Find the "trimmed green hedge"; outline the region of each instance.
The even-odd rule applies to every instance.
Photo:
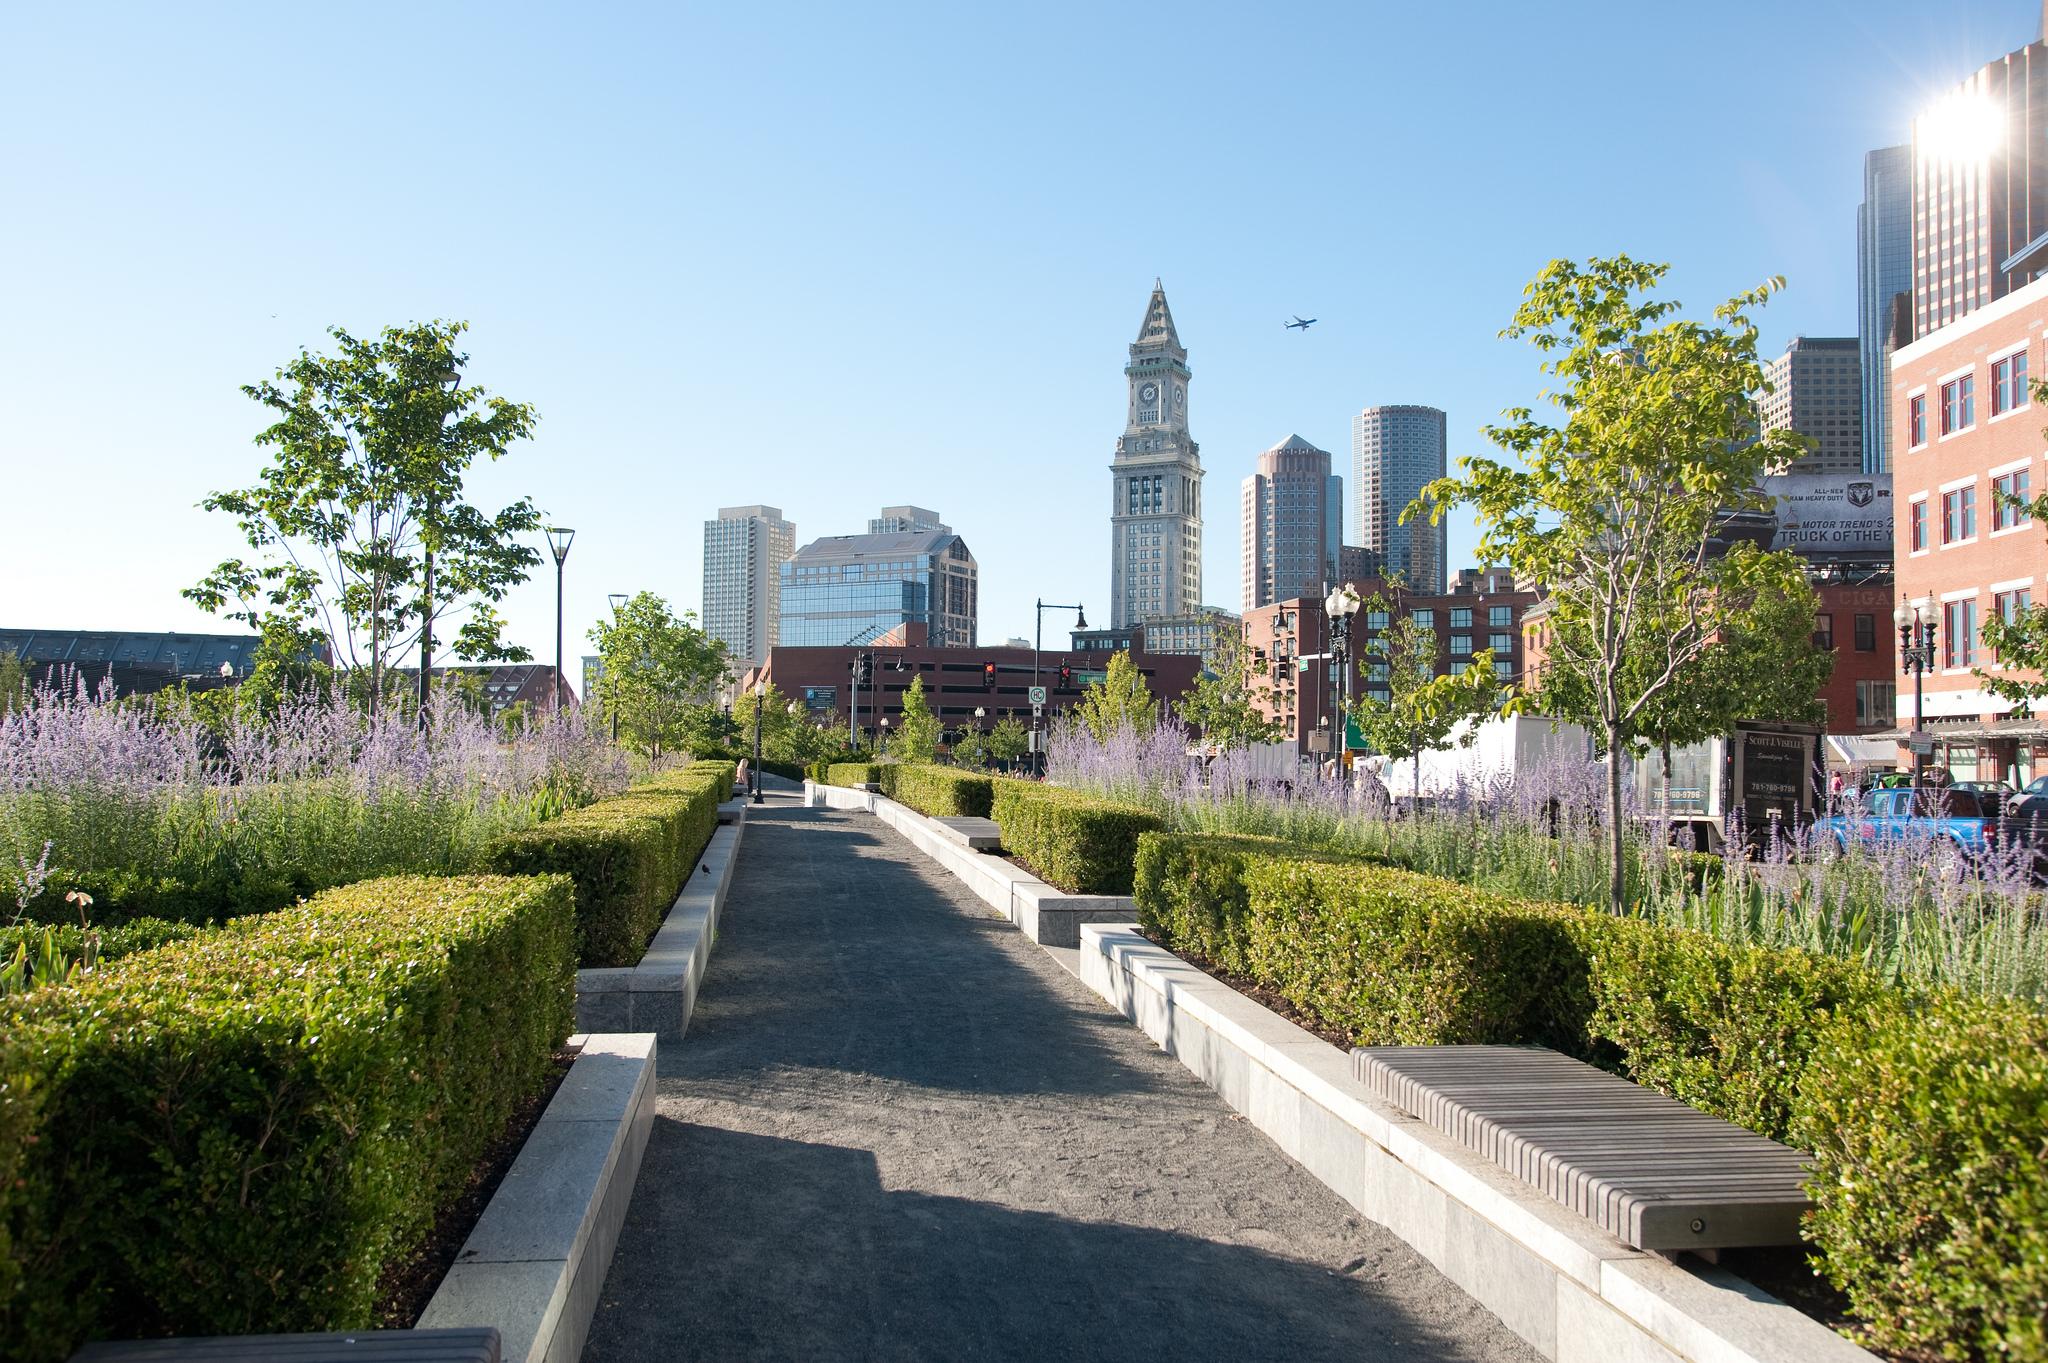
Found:
[[[892,797],[913,809],[933,817],[990,817],[993,796],[992,779],[986,775],[935,765],[901,765],[894,769]]]
[[[75,923],[52,925],[24,923],[10,927],[0,927],[0,961],[11,960],[19,946],[26,944],[32,954],[37,950],[45,931],[54,933],[58,948],[75,960],[80,954],[89,930],[99,937],[99,960],[103,963],[198,934],[206,929],[193,924],[146,918],[128,920],[114,926],[86,929]]]
[[[572,1027],[574,958],[567,879],[477,877],[367,881],[128,957],[76,983],[33,991],[0,1008],[0,1356],[29,1363],[62,1360],[87,1339],[352,1329],[372,1325],[381,1272],[414,1250],[518,1107],[546,1083],[552,1052]]]
[[[857,788],[872,783],[879,784],[882,779],[883,766],[877,763],[861,762],[838,762],[824,765],[823,782],[831,785]]]
[[[1235,840],[1148,836],[1141,841],[1135,892],[1142,920],[1171,944],[1229,963],[1359,1044],[1537,1043],[1615,1070],[1699,1108],[1816,1154],[1809,1238],[1817,1267],[1845,1292],[1873,1344],[1958,1358],[2048,1359],[2048,1017],[2031,1005],[1893,989],[1855,964],[1798,951],[1731,945],[1705,935],[1575,907],[1532,903],[1390,868],[1321,862]]]
[[[503,835],[485,848],[486,866],[504,874],[566,873],[575,883],[574,907],[583,966],[629,966],[637,962],[716,829],[719,805],[731,797],[735,769],[722,761],[696,761],[676,771],[659,774],[616,797],[575,810],[554,821]]]
[[[999,826],[1004,849],[1052,885],[1073,894],[1130,895],[1138,841],[1142,834],[1163,828],[1160,818],[1141,808],[1114,804],[1060,787],[1020,779],[992,778],[992,817]]]

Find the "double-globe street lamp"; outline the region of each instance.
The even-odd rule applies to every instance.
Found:
[[[563,566],[576,533],[574,529],[551,526],[545,528],[545,536],[557,567],[556,666],[553,689],[555,711],[560,712],[562,698],[561,692],[564,684],[563,664]]]
[[[1912,755],[1912,779],[1916,787],[1921,784],[1923,776],[1923,746],[1927,743],[1923,729],[1923,677],[1934,665],[1936,630],[1930,598],[1922,597],[1909,602],[1903,598],[1894,612],[1894,620],[1899,632],[1901,665],[1914,678],[1914,730],[1909,742]]]
[[[628,595],[623,593],[611,593],[607,597],[614,619],[615,627],[619,623],[623,609],[629,599]],[[618,740],[619,722],[616,703],[605,707],[611,711],[610,718],[611,741],[616,745]]]
[[[1333,588],[1325,599],[1324,606],[1330,634],[1328,653],[1337,663],[1336,684],[1330,688],[1332,717],[1331,749],[1334,772],[1341,780],[1344,775],[1344,756],[1347,745],[1347,723],[1350,682],[1350,642],[1352,621],[1362,605],[1356,589],[1348,583]]]
[[[764,803],[761,781],[761,765],[763,754],[763,716],[767,686],[765,678],[755,680],[753,694],[755,700],[753,758],[749,771],[752,800],[753,804],[759,805]]]

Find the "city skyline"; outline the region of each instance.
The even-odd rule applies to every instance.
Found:
[[[1937,34],[1904,41],[1917,12],[1882,4],[1650,16],[1653,42],[1714,56],[1673,78],[1673,104],[1715,111],[1675,127],[1639,128],[1586,100],[1545,123],[1509,116],[1537,72],[1635,52],[1645,34],[1547,22],[1502,6],[1479,25],[1423,14],[1368,21],[1335,9],[1239,24],[1193,14],[1157,54],[1173,104],[1190,112],[1169,212],[1108,134],[1125,115],[1116,74],[1145,26],[1133,16],[814,19],[796,35],[747,14],[475,21],[481,11],[424,15],[396,55],[375,24],[338,32],[295,13],[244,26],[138,13],[111,30],[59,12],[28,15],[2,64],[30,204],[0,234],[25,271],[0,353],[0,442],[13,494],[34,510],[0,546],[5,623],[31,628],[225,630],[176,594],[235,548],[232,526],[195,503],[259,470],[261,411],[239,393],[338,324],[358,333],[423,317],[466,317],[475,380],[540,409],[539,438],[473,475],[480,503],[531,493],[552,519],[582,530],[565,570],[571,652],[613,592],[654,591],[692,611],[703,602],[700,547],[673,534],[729,505],[772,502],[807,531],[857,532],[868,508],[903,501],[942,506],[982,563],[984,637],[1029,633],[1032,598],[1108,604],[1099,495],[1134,296],[1162,275],[1203,376],[1200,436],[1231,485],[1277,430],[1343,452],[1349,417],[1365,405],[1423,403],[1449,412],[1449,459],[1487,449],[1477,428],[1542,389],[1533,351],[1494,336],[1544,260],[1618,251],[1674,262],[1671,292],[1697,310],[1772,273],[1792,286],[1763,316],[1766,354],[1797,334],[1845,335],[1857,329],[1855,227],[1865,152],[1909,141],[1915,115],[1987,62],[2037,36],[2038,9],[2009,3],[1959,6]],[[340,85],[371,124],[311,177],[274,177]],[[505,601],[514,640],[551,657],[554,584],[543,571]],[[1200,567],[1215,597],[1238,576],[1241,545],[1212,496]],[[434,154],[384,162],[427,87],[447,112]],[[384,192],[425,206],[406,223],[332,208],[376,170]],[[1384,182],[1436,185],[1427,213],[1392,218],[1366,211]],[[1339,78],[1366,28],[1390,71],[1370,92]],[[1471,68],[1459,109],[1420,75],[1451,49]],[[1225,94],[1275,69],[1301,75],[1251,110]],[[1307,197],[1282,249],[1255,206]],[[1471,525],[1453,522],[1447,568],[1470,561]],[[1769,100],[1726,99],[1730,65]],[[970,76],[960,53],[1006,50]],[[1294,312],[1322,319],[1306,334],[1281,329]],[[516,94],[495,73],[529,71]]]

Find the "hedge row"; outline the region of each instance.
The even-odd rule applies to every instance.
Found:
[[[990,776],[937,765],[897,765],[891,771],[890,796],[913,809],[932,817],[990,817],[994,785]]]
[[[1360,1044],[1538,1043],[1613,1069],[1701,1109],[1815,1153],[1809,1235],[1817,1267],[1846,1293],[1872,1344],[1957,1358],[2048,1359],[2048,1016],[2026,1003],[1897,990],[1852,963],[1790,950],[1730,945],[1705,935],[1579,908],[1522,901],[1385,867],[1321,863],[1249,842],[1152,834],[1141,840],[1136,893],[1142,923],[1172,944],[1230,963]]]
[[[11,960],[19,947],[26,945],[31,954],[37,951],[46,932],[54,935],[56,945],[68,958],[76,959],[81,955],[88,934],[98,937],[98,960],[105,962],[195,935],[205,929],[197,925],[150,918],[137,918],[112,926],[87,929],[75,923],[53,925],[26,923],[0,928],[0,962]]]
[[[0,1357],[33,1363],[63,1359],[87,1339],[351,1329],[372,1325],[381,1273],[413,1252],[520,1104],[540,1090],[574,1013],[571,884],[564,878],[471,877],[369,880],[130,956],[73,984],[31,991],[0,1007]]]
[[[869,784],[878,784],[882,781],[883,765],[878,763],[861,762],[822,763],[822,783],[838,786],[857,788]]]
[[[578,809],[550,822],[501,836],[484,849],[487,868],[505,874],[565,873],[575,882],[574,908],[581,964],[588,966],[630,966],[638,961],[714,832],[720,803],[731,797],[735,772],[729,763],[705,760],[653,777],[619,796]]]
[[[992,778],[992,817],[1000,828],[1004,849],[1049,883],[1070,893],[1124,895],[1132,893],[1133,871],[1140,835],[1163,828],[1160,818],[1141,808],[1116,804],[1059,787],[1022,779]]]

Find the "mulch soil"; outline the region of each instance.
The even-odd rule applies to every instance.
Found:
[[[552,1057],[552,1072],[541,1091],[515,1111],[500,1137],[485,1151],[464,1190],[440,1216],[421,1245],[409,1255],[386,1264],[381,1280],[376,1322],[378,1328],[401,1329],[413,1327],[445,1277],[481,1215],[571,1067],[577,1052],[565,1046]]]
[[[1856,1321],[1850,1316],[1846,1297],[1812,1269],[1803,1246],[1720,1250],[1718,1265],[1892,1363],[1936,1363],[1937,1355],[1920,1351],[1894,1352],[1876,1348],[1857,1338]],[[1257,981],[1223,970],[1207,959],[1175,948],[1152,930],[1140,928],[1141,934],[1158,946],[1284,1018],[1348,1054],[1354,1043],[1347,1035],[1297,1008],[1288,1000]]]

